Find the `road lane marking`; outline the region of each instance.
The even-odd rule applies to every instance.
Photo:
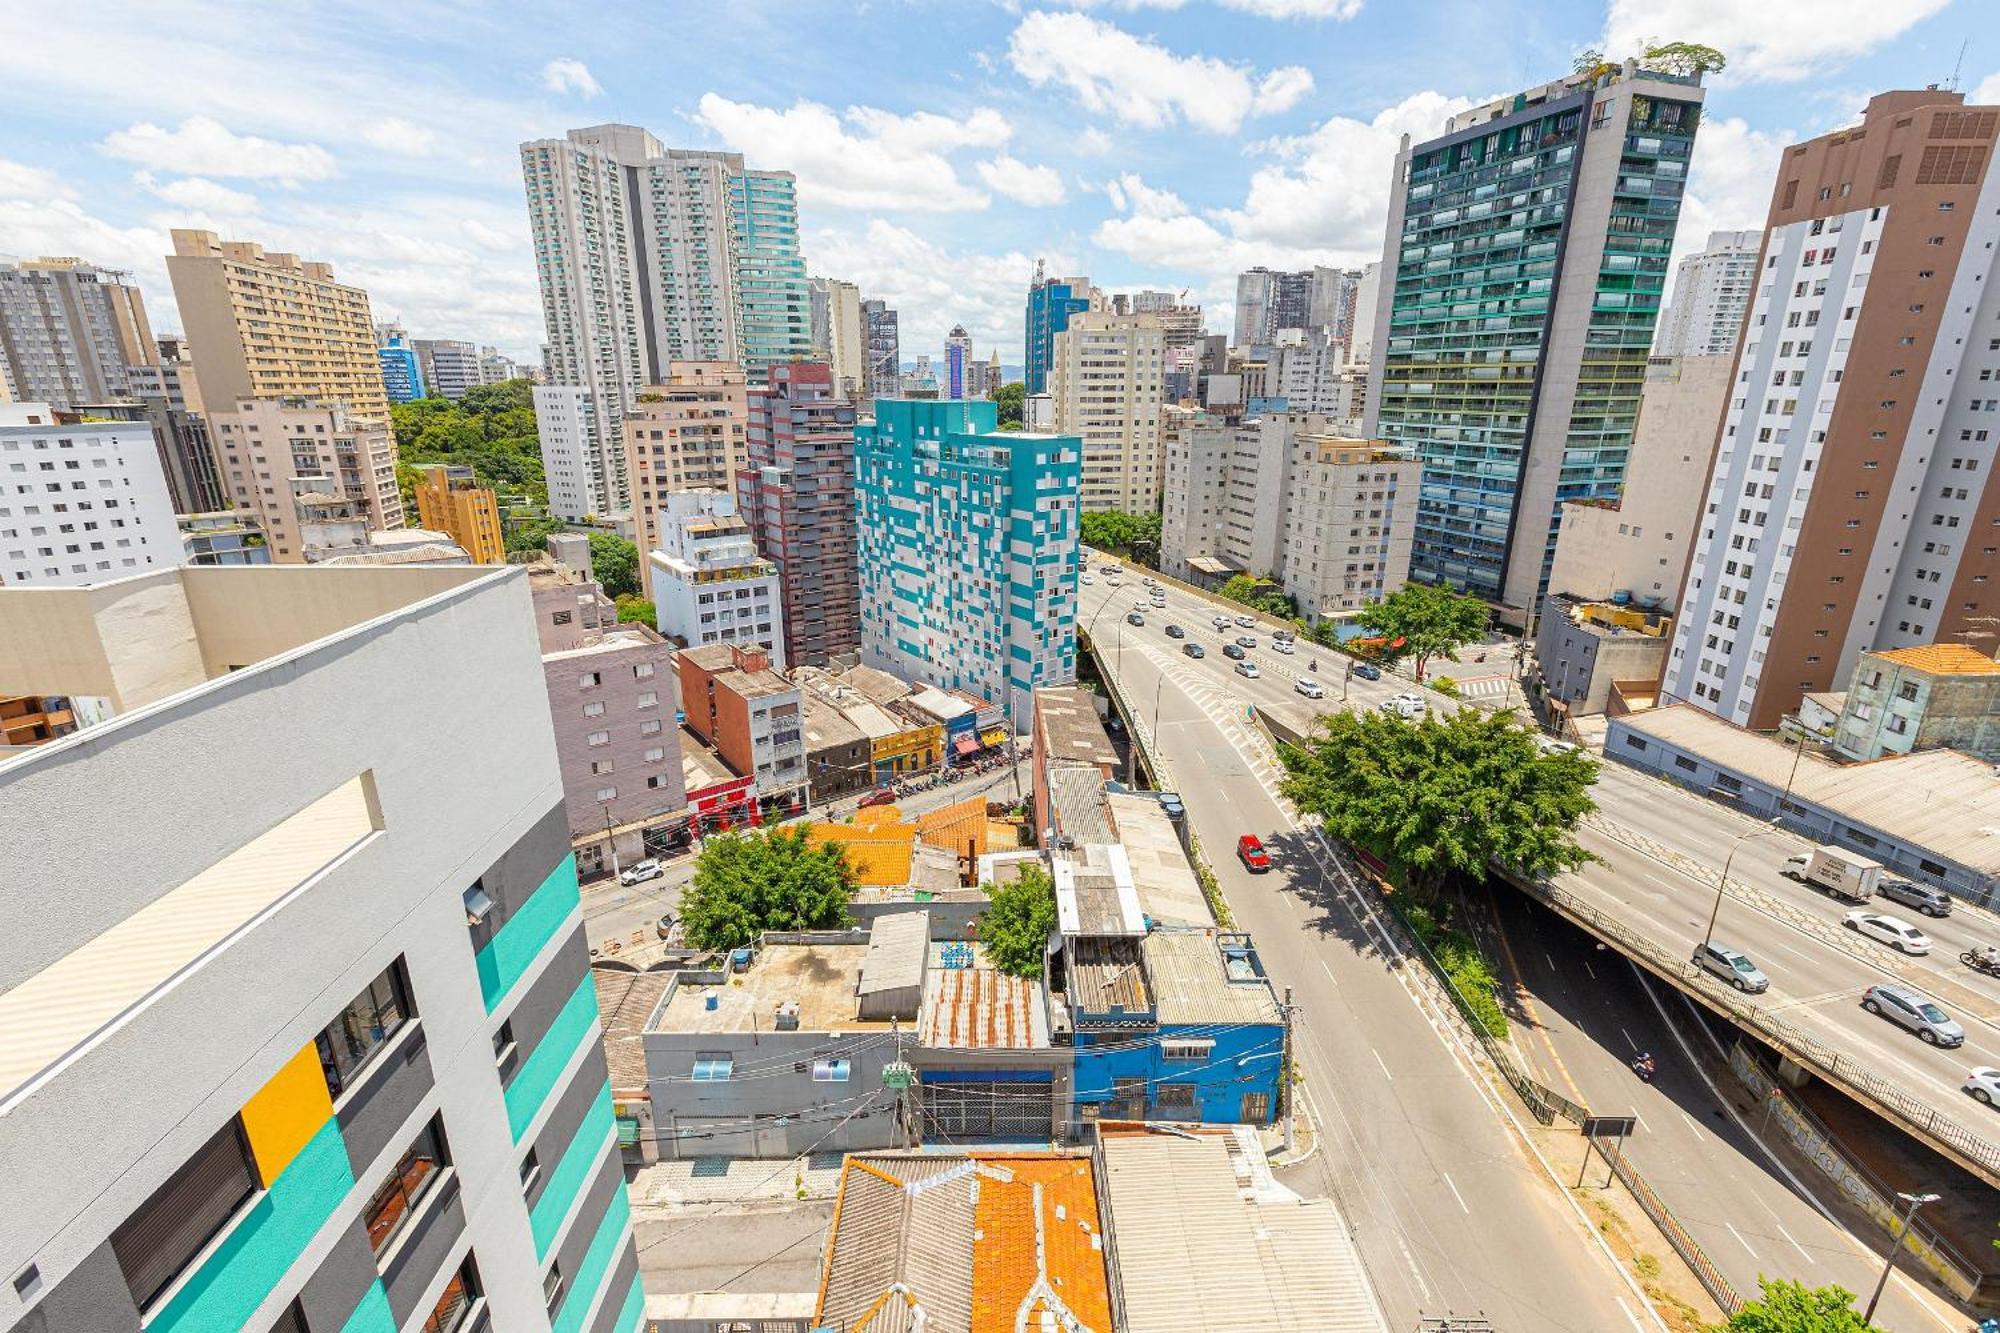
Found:
[[[1621,1025],[1619,1029],[1622,1036],[1635,1053],[1639,1050],[1637,1045]]]
[[[1470,1210],[1451,1178],[1448,1172],[1439,1172],[1463,1211],[1469,1216]]]
[[[1732,1224],[1725,1219],[1724,1225],[1751,1257],[1754,1261],[1761,1265],[1761,1258]]]
[[[1613,1295],[1619,1307],[1633,1327],[1641,1333],[1646,1333],[1645,1327],[1626,1304],[1622,1297]]]
[[[1587,958],[1584,962],[1584,968],[1594,982],[1596,979],[1594,971],[1591,967]]]
[[[1774,1218],[1774,1224],[1787,1241],[1798,1251],[1808,1264],[1816,1264],[1816,1258],[1804,1247]]]
[[[1371,1046],[1370,1050],[1376,1061],[1381,1068],[1386,1078],[1392,1081],[1394,1077],[1386,1063],[1375,1049]]]
[[[1700,1128],[1696,1121],[1684,1111],[1680,1111],[1679,1113],[1695,1136],[1697,1141],[1701,1141],[1702,1137]]]

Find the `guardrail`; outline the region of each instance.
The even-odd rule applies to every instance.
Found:
[[[1733,1286],[1709,1258],[1698,1242],[1686,1230],[1637,1169],[1627,1162],[1618,1139],[1593,1136],[1591,1142],[1671,1246],[1686,1264],[1726,1318],[1732,1316],[1742,1308],[1742,1300]]]

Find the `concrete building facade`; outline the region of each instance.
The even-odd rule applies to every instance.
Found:
[[[835,279],[812,279],[814,319],[813,356],[831,366],[835,391],[850,402],[861,399],[868,379],[869,341],[859,290],[854,284]]]
[[[473,564],[506,564],[506,555],[495,491],[478,485],[471,466],[430,464],[419,467],[419,481],[415,489],[420,527],[442,532],[465,551]]]
[[[1544,696],[1562,715],[1573,717],[1605,713],[1614,681],[1655,680],[1663,663],[1672,626],[1671,616],[1637,606],[1596,601],[1552,593],[1544,601],[1538,621],[1535,651],[1539,684]]]
[[[1951,748],[1989,761],[2000,760],[2000,661],[1963,644],[1936,644],[1862,654],[1849,685],[1834,736],[1834,749],[1850,758],[1862,761],[1938,748]]]
[[[387,340],[376,348],[387,398],[393,404],[410,402],[429,396],[416,348],[409,343],[405,335],[398,331],[388,335]]]
[[[576,647],[543,654],[541,663],[561,774],[568,834],[584,874],[609,868],[614,859],[627,863],[644,857],[643,828],[680,814],[686,806],[679,729],[675,721],[676,683],[673,646],[643,625],[608,626]],[[607,837],[614,843],[615,858],[604,854]]]
[[[879,299],[861,302],[864,338],[866,346],[862,392],[863,402],[871,402],[878,397],[894,397],[900,394],[902,377],[898,312]]]
[[[396,445],[386,422],[358,417],[340,408],[296,398],[280,399],[244,399],[210,417],[230,502],[256,519],[276,564],[303,563],[308,559],[308,528],[315,521],[310,511],[320,505],[342,502],[368,531],[382,532],[403,528],[406,521],[396,477]]]
[[[366,291],[336,282],[330,265],[284,253],[267,253],[256,243],[223,240],[209,231],[174,229],[167,267],[206,403],[219,407],[246,398],[302,397],[336,406],[357,420],[387,424],[388,404]]]
[[[737,474],[736,493],[757,550],[778,566],[787,657],[795,665],[825,666],[835,659],[852,659],[860,647],[854,496],[856,407],[837,389],[835,372],[828,365],[797,363],[772,368],[767,386],[750,392],[746,466]]]
[[[44,258],[0,265],[0,397],[18,402],[43,402],[62,410],[124,398],[137,391],[128,379],[131,367],[157,364],[159,357],[140,292],[127,273],[86,264],[76,258]]]
[[[1055,363],[1055,338],[1066,328],[1071,316],[1093,310],[1095,291],[1087,277],[1048,278],[1039,260],[1026,303],[1024,354],[1024,378],[1027,394],[1034,395],[1048,390]]]
[[[1757,260],[1762,238],[1761,230],[1711,232],[1704,249],[1683,259],[1677,267],[1673,293],[1661,318],[1654,348],[1655,357],[1733,357],[1757,280]]]
[[[880,400],[873,420],[856,428],[856,505],[863,661],[909,680],[921,681],[1004,705],[1017,729],[1029,723],[1035,686],[1070,682],[1075,674],[1081,443],[1075,436],[997,433],[997,405],[985,400],[953,403]]]
[[[1052,372],[1048,378],[1058,433],[1078,437],[1082,448],[1082,504],[1086,512],[1117,511],[1138,514],[1153,513],[1160,503],[1161,416],[1164,403],[1164,335],[1155,317],[1086,311],[1071,314],[1053,341]]]
[[[621,499],[627,504],[626,459],[620,438],[606,435],[599,418],[597,397],[589,389],[577,386],[536,384],[531,393],[536,414],[539,451],[543,461],[551,515],[570,522],[619,512]]]
[[[103,583],[184,563],[174,508],[151,425],[146,422],[82,422],[43,403],[0,403],[0,585],[63,586]]]
[[[682,709],[686,727],[714,747],[737,774],[754,778],[757,801],[766,815],[781,817],[805,806],[807,773],[800,688],[772,669],[772,658],[765,649],[739,642],[684,649],[677,657]]]
[[[1847,680],[1863,652],[1986,635],[1993,604],[1985,585],[1999,567],[2000,486],[1993,485],[2000,405],[1991,381],[2000,375],[2000,173],[1989,168],[2000,142],[2000,107],[1967,107],[1959,93],[1928,90],[1883,93],[1871,100],[1860,124],[1788,149],[1777,172],[1751,313],[1704,500],[1704,520],[1689,563],[1662,693],[1756,730],[1772,728],[1808,694]]]
[[[520,572],[494,569],[168,570],[86,589],[0,590],[0,675],[28,686],[59,678],[122,714],[0,764],[0,799],[10,811],[0,881],[11,936],[0,987],[9,1044],[0,1068],[11,1204],[0,1221],[0,1325],[28,1331],[471,1328],[638,1333],[643,1303],[578,896]],[[143,1089],[90,1135],[75,1128],[103,1114],[105,1088]],[[191,755],[233,774],[226,788],[188,778]],[[369,700],[369,725],[355,725],[355,700]]]
[[[720,643],[742,643],[766,648],[781,671],[787,662],[777,565],[759,554],[748,525],[727,491],[691,490],[665,494],[657,510],[658,534],[647,556],[649,596],[656,606],[658,630],[691,648]]]
[[[711,488],[735,495],[738,476],[747,463],[748,402],[745,369],[732,362],[685,361],[671,363],[659,382],[644,389],[626,412],[620,473],[626,479],[635,540],[642,557],[659,547],[660,511],[670,494]],[[651,567],[641,571],[650,598]]]
[[[422,381],[428,395],[458,401],[469,390],[483,384],[480,350],[474,342],[445,339],[416,339],[413,344]]]

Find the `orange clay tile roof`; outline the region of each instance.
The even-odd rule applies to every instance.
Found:
[[[984,797],[972,797],[927,814],[919,815],[916,821],[917,837],[925,844],[963,856],[969,843],[973,844],[973,856],[979,856],[988,853],[987,834],[986,801]]]
[[[902,888],[911,882],[914,856],[915,828],[911,825],[889,822],[867,827],[815,823],[806,830],[813,845],[838,844],[842,846],[859,885],[870,887]]]
[[[1088,1155],[984,1153],[966,1155],[877,1153],[849,1155],[844,1168],[827,1245],[815,1319],[847,1333],[903,1333],[914,1326],[919,1310],[927,1333],[1004,1333],[1049,1325],[1085,1333],[1110,1333],[1111,1320],[1098,1208]]]
[[[1879,652],[1875,655],[1891,662],[1933,674],[1948,675],[2000,674],[2000,661],[1963,644],[1938,643]]]

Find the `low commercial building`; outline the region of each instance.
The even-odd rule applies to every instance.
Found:
[[[1738,727],[1692,705],[1679,703],[1610,719],[1604,757],[1657,774],[1762,819],[1772,819],[1816,841],[1855,850],[1889,867],[1894,873],[1990,907],[2000,895],[2000,846],[1989,830],[2000,825],[2000,781],[1989,762],[1948,748],[1887,757],[1866,763],[1847,763]]]
[[[1044,840],[1052,824],[1053,775],[1058,768],[1088,768],[1101,792],[1102,783],[1118,777],[1121,760],[1097,709],[1097,694],[1074,685],[1037,688],[1033,697],[1031,775],[1036,835]]]
[[[854,667],[838,672],[802,666],[793,675],[803,690],[840,713],[868,742],[871,784],[891,781],[897,777],[938,768],[943,762],[944,727],[927,715],[905,706],[913,687],[889,673],[868,667]]]
[[[772,669],[770,655],[761,648],[739,644],[717,644],[680,651],[677,659],[681,703],[687,727],[715,747],[736,773],[754,778],[759,801],[766,814],[779,818],[805,806],[807,773],[800,688]]]
[[[1562,715],[1574,717],[1605,713],[1614,681],[1656,678],[1664,662],[1672,626],[1672,617],[1634,605],[1601,601],[1585,601],[1554,593],[1544,600],[1537,627],[1535,651],[1543,697]]]
[[[831,802],[869,787],[875,782],[870,738],[844,716],[839,707],[815,690],[801,690],[801,701],[804,723],[805,757],[810,801],[817,803]]]
[[[1944,643],[1862,654],[1847,691],[1833,737],[1836,750],[1849,758],[1863,760],[1946,747],[1988,760],[2000,760],[2000,661],[1966,645]]]
[[[718,489],[665,494],[657,507],[657,546],[644,547],[648,594],[656,606],[658,630],[692,649],[713,644],[741,643],[766,648],[781,672],[787,663],[777,566],[759,554],[746,521],[738,514],[733,496]]]
[[[680,728],[683,783],[687,804],[686,818],[678,824],[670,822],[649,839],[649,850],[656,852],[676,850],[707,834],[759,826],[761,819],[754,776],[734,772],[719,755],[689,728]]]

